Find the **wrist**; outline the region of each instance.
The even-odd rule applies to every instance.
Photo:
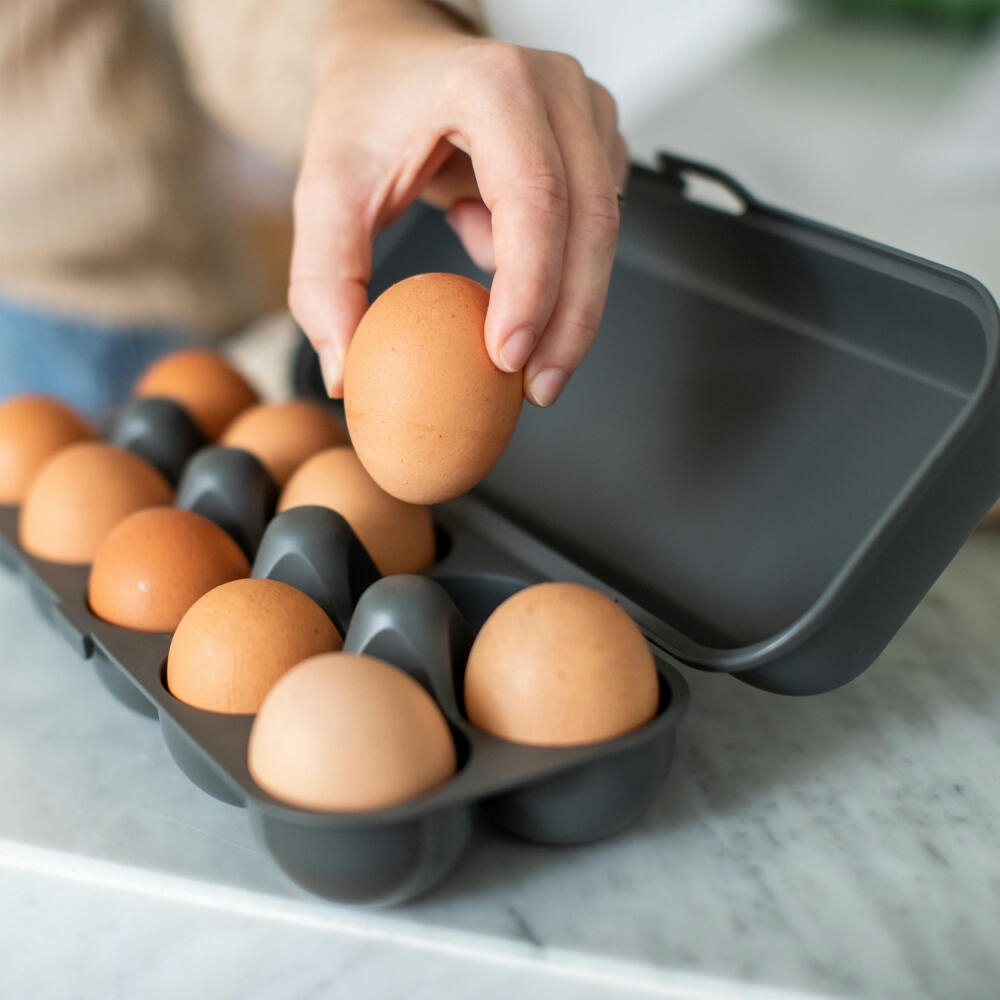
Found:
[[[474,25],[445,5],[431,0],[334,0],[323,27],[319,49],[319,65],[321,76],[327,63],[343,52],[363,53],[377,46],[385,51],[398,45],[443,44],[452,41],[458,43],[475,37]]]

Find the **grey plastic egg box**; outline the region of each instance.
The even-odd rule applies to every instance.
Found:
[[[473,492],[483,507],[565,556],[565,578],[589,581],[619,600],[658,648],[676,661],[784,694],[816,694],[846,683],[871,665],[1000,494],[1000,392],[997,306],[987,290],[967,275],[763,204],[733,178],[713,167],[662,153],[658,170],[632,168],[615,264],[599,337],[558,402],[547,411],[525,406],[514,437],[492,474]],[[416,272],[455,271],[489,284],[490,277],[473,266],[439,211],[419,206],[386,231],[377,250],[370,295]],[[303,341],[294,371],[300,395],[322,393],[314,353]],[[715,190],[722,208],[695,200],[691,179]]]
[[[549,576],[542,548],[532,547],[537,562],[522,565],[487,536],[467,533],[466,522],[444,515],[437,524],[442,557],[427,576],[381,577],[364,548],[341,515],[322,507],[298,507],[272,519],[257,550],[252,575],[282,580],[310,594],[345,634],[345,650],[376,656],[408,672],[434,697],[450,724],[460,765],[455,777],[433,792],[397,807],[356,814],[320,812],[289,807],[260,789],[247,772],[246,753],[253,716],[205,712],[174,699],[165,685],[165,664],[171,634],[137,632],[102,621],[90,612],[85,595],[90,567],[55,564],[26,554],[16,545],[16,508],[0,507],[0,547],[5,563],[22,574],[44,614],[82,657],[91,661],[104,685],[128,707],[159,719],[167,748],[181,769],[199,787],[225,802],[247,807],[257,838],[291,879],[311,891],[341,901],[396,904],[424,891],[443,878],[465,851],[477,805],[500,827],[530,840],[555,844],[580,844],[616,833],[639,815],[661,787],[672,758],[677,726],[687,703],[687,686],[673,667],[654,651],[662,689],[658,714],[650,723],[617,739],[583,747],[541,748],[514,744],[476,730],[463,716],[461,692],[465,661],[474,633],[495,606],[520,588]],[[210,448],[196,454],[187,465],[214,466],[215,475],[202,479],[210,496],[221,478],[242,502],[245,520],[253,522],[262,486],[256,475],[232,476],[234,449]]]
[[[0,511],[0,534],[47,612],[122,699],[158,713],[170,751],[193,780],[223,799],[247,803],[258,836],[293,879],[338,900],[399,901],[434,883],[462,852],[472,803],[479,795],[496,821],[523,835],[559,842],[612,832],[637,812],[663,779],[687,691],[671,663],[728,672],[750,683],[784,693],[816,693],[847,682],[871,663],[1000,492],[1000,410],[997,382],[997,311],[987,292],[964,275],[763,206],[724,173],[666,156],[659,172],[634,168],[608,305],[598,341],[560,402],[548,412],[525,408],[515,437],[496,470],[473,494],[435,509],[441,559],[426,575],[442,587],[473,631],[496,604],[519,587],[545,577],[588,583],[620,601],[651,640],[666,698],[654,723],[617,741],[567,752],[517,747],[470,733],[460,713],[460,621],[440,591],[422,577],[370,582],[366,553],[325,514],[327,533],[342,539],[339,576],[311,558],[322,546],[265,542],[257,569],[310,591],[339,624],[349,619],[347,644],[399,662],[440,698],[465,764],[455,782],[400,809],[351,817],[288,809],[257,790],[246,773],[245,748],[251,719],[200,712],[170,698],[161,677],[169,637],[132,633],[94,620],[85,607],[86,571],[37,563],[17,551],[12,511]],[[372,295],[408,274],[441,269],[480,278],[437,212],[418,207],[384,234],[377,249]],[[250,550],[261,529],[261,489],[235,483],[240,474],[264,482],[252,463],[216,448],[182,501],[221,523]],[[686,175],[714,177],[743,207],[734,215],[687,199]],[[303,396],[319,383],[313,355],[304,347],[297,359],[296,383]],[[129,446],[149,455],[162,445],[155,434],[134,437]],[[486,760],[510,762],[511,771],[475,777]],[[361,592],[371,604],[350,615]]]

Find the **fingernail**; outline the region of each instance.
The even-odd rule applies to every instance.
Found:
[[[511,334],[501,346],[499,352],[501,362],[504,369],[508,372],[515,372],[520,370],[528,359],[535,343],[535,334],[529,329],[522,329]]]
[[[325,384],[329,394],[333,395],[342,382],[345,352],[344,346],[338,342],[324,342],[317,348]]]
[[[551,367],[542,370],[530,378],[527,383],[529,398],[536,406],[546,407],[555,402],[568,380],[568,373],[558,368]]]

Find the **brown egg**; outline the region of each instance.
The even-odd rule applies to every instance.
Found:
[[[283,673],[306,658],[342,648],[342,638],[328,617],[310,597],[286,583],[264,579],[245,578],[225,583],[206,593],[187,610],[172,638],[167,663],[167,687],[176,698],[198,708],[222,713],[255,713],[269,690]]]
[[[285,673],[266,696],[253,724],[248,745],[248,769],[258,785],[275,797],[300,808],[346,812],[357,812],[390,807],[421,795],[447,781],[456,771],[456,752],[448,725],[438,706],[420,684],[400,670],[372,657],[330,652],[307,660]]]
[[[166,355],[147,369],[137,384],[134,394],[139,397],[157,396],[171,398],[185,407],[210,439],[217,439],[229,423],[241,412],[257,402],[257,394],[238,371],[218,354],[204,350],[185,350]]]
[[[169,507],[157,507],[140,511],[123,520],[108,534],[94,558],[89,580],[89,601],[92,612],[106,621],[140,631],[165,632],[175,629],[187,610],[203,595],[222,584],[249,575],[250,567],[246,557],[232,538],[211,521],[190,511]]]
[[[16,504],[22,500],[31,479],[46,461],[59,450],[75,442],[96,437],[93,429],[81,416],[59,400],[39,395],[19,395],[8,400],[0,406],[0,504]]]
[[[407,279],[389,288],[373,302],[359,325],[346,357],[344,395],[347,424],[357,454],[374,480],[390,494],[411,503],[438,503],[468,491],[493,468],[514,432],[524,395],[522,373],[503,373],[489,360],[484,341],[484,322],[490,293],[473,280],[451,274],[424,274]]]
[[[499,606],[485,623],[473,645],[468,660],[464,687],[466,712],[470,721],[482,730],[514,742],[545,746],[581,745],[611,739],[643,725],[656,715],[659,693],[658,676],[650,650],[637,625],[614,601],[587,587],[566,583],[546,583],[523,589]]]
[[[252,407],[238,416],[227,428],[219,442],[226,446],[242,448],[256,455],[261,461],[279,486],[284,485],[297,467],[314,454],[327,448],[348,443],[348,435],[341,422],[328,408],[320,404],[300,400]]]
[[[292,476],[280,497],[278,512],[305,505],[325,506],[338,512],[347,520],[382,574],[416,573],[430,565],[435,559],[435,539],[432,519],[427,508],[405,503],[389,495],[376,485],[350,447],[336,447],[317,454],[303,464]]]
[[[20,511],[19,530],[21,546],[33,555],[53,561],[78,564],[90,562],[108,533],[127,516],[140,509],[171,503],[172,488],[156,469],[129,451],[99,441],[75,443],[59,451],[45,463],[30,483]]]

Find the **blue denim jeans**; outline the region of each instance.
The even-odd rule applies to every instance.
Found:
[[[0,298],[0,402],[13,395],[29,392],[58,396],[101,426],[113,410],[128,397],[137,378],[150,363],[162,354],[195,343],[190,333],[166,327],[134,326],[72,318],[26,307]]]

